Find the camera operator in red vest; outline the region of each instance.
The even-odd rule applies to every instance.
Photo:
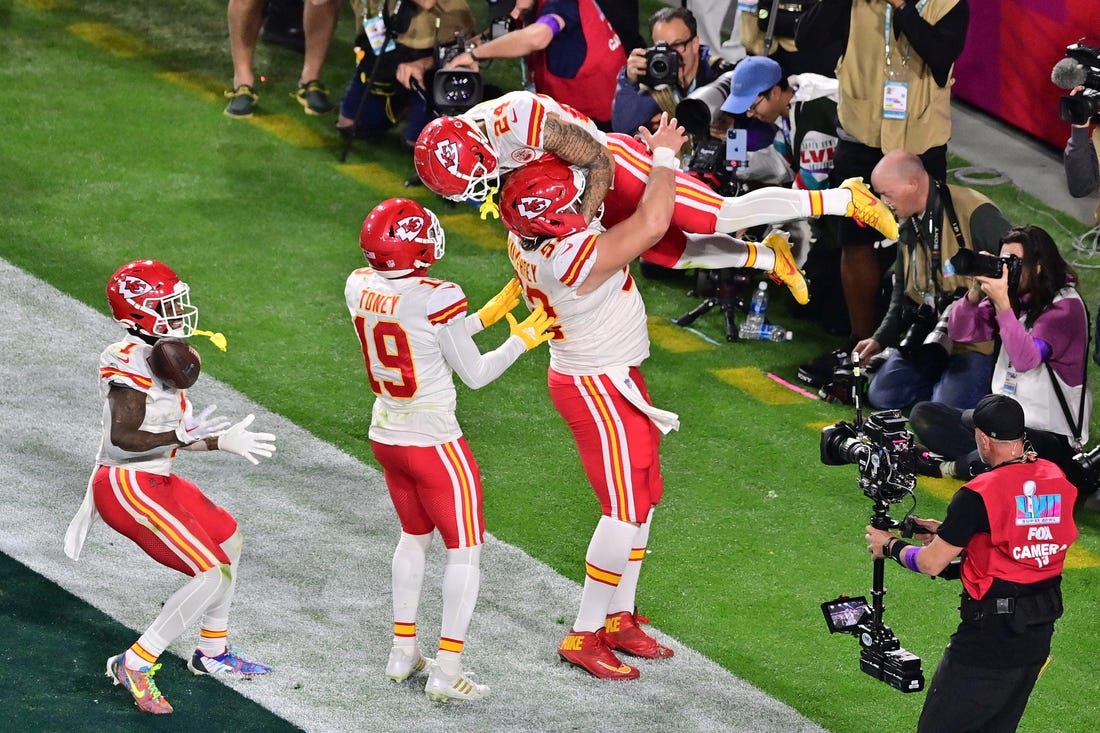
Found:
[[[1072,514],[1077,491],[1057,466],[1024,449],[1024,410],[1014,399],[1002,394],[991,394],[963,414],[963,423],[973,429],[980,456],[992,469],[968,481],[953,497],[943,522],[916,518],[917,535],[924,546],[909,545],[894,534],[867,526],[865,536],[873,558],[891,557],[907,569],[932,576],[943,575],[956,557],[962,557],[958,570],[963,586],[959,624],[932,679],[918,725],[918,733],[985,730],[1016,731],[1035,682],[1047,662],[1055,620],[1062,616],[1061,575],[1068,548],[1079,535]]]

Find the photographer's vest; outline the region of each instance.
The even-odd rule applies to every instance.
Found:
[[[972,599],[982,599],[995,579],[1022,584],[1031,584],[1057,577],[1061,574],[1067,550],[1079,535],[1072,515],[1077,491],[1057,466],[1049,461],[1039,459],[1035,461],[1004,464],[969,481],[965,486],[982,496],[989,520],[990,533],[976,532],[965,547],[961,573],[963,586]]]
[[[616,90],[618,73],[626,65],[626,54],[614,29],[593,0],[578,0],[580,15],[580,28],[585,44],[585,57],[574,78],[566,78],[554,75],[548,70],[546,50],[538,51],[528,56],[532,80],[538,93],[547,95],[578,110],[597,122],[610,123],[612,103]],[[540,13],[547,0],[539,0],[535,12]]]
[[[883,104],[885,81],[885,21],[888,2],[853,2],[847,47],[837,66],[837,75],[840,85],[838,113],[842,128],[860,143],[887,152],[900,148],[918,154],[937,146],[946,144],[951,135],[950,82],[943,89],[937,85],[927,64],[911,48],[908,40],[903,34],[899,39],[891,30],[890,47],[890,66],[899,69],[908,68],[907,111],[904,119],[884,119]],[[959,0],[928,0],[920,12],[922,18],[934,26]]]
[[[1011,395],[1024,409],[1026,427],[1057,433],[1068,437],[1072,444],[1074,440],[1073,430],[1070,426],[1054,392],[1051,380],[1052,373],[1057,381],[1073,418],[1077,421],[1083,390],[1085,398],[1080,438],[1082,445],[1088,441],[1088,430],[1092,406],[1092,395],[1085,382],[1075,387],[1068,386],[1056,372],[1043,363],[1030,370],[1022,372],[1012,369],[1006,350],[1001,346],[995,366],[991,383],[993,392],[1005,392],[1009,370],[1013,373],[1014,391]],[[1053,300],[1052,304],[1067,298],[1082,300],[1074,287],[1063,287]],[[1087,327],[1082,317],[1081,331],[1082,337],[1081,350],[1087,349]],[[1088,354],[1082,353],[1082,363],[1088,358]],[[1024,322],[1024,315],[1018,319]]]
[[[408,48],[422,51],[433,49],[437,41],[442,45],[453,43],[457,33],[464,33],[469,39],[476,31],[476,22],[469,8],[467,0],[438,0],[431,10],[426,10],[416,7],[408,30],[397,37],[397,42]],[[361,19],[377,16],[383,5],[382,0],[351,0],[356,17]],[[386,0],[385,4],[387,13],[392,13],[396,0]],[[438,19],[439,29],[435,28]]]

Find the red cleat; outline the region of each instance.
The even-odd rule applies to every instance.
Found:
[[[659,643],[638,626],[635,616],[629,612],[621,612],[607,616],[605,623],[605,631],[604,640],[611,649],[624,652],[631,655],[651,659],[663,659],[673,657],[673,650]]]
[[[601,629],[595,632],[585,632],[571,631],[559,645],[558,652],[561,659],[580,668],[601,679],[617,680],[636,679],[640,674],[638,669],[622,663],[609,648],[605,640],[605,630]]]

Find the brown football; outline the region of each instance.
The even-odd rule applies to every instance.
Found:
[[[149,361],[153,374],[163,381],[178,389],[186,389],[192,386],[198,378],[201,370],[201,356],[187,341],[171,338],[162,338],[153,345]]]

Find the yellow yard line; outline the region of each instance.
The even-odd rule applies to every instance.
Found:
[[[127,32],[105,23],[90,22],[74,23],[68,27],[69,32],[98,48],[119,57],[128,58],[152,55],[153,49],[139,38]]]

